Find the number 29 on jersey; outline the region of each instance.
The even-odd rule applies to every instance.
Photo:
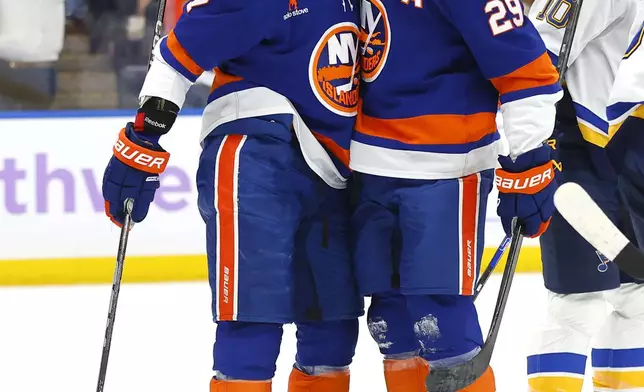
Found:
[[[489,0],[486,4],[484,9],[489,18],[488,22],[492,33],[495,36],[523,26],[524,22],[524,15],[522,6],[520,0]]]

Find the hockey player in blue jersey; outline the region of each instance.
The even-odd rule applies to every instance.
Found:
[[[346,189],[349,144],[358,106],[359,67],[357,51],[358,10],[350,0],[189,0],[175,29],[154,48],[154,59],[140,94],[142,104],[133,122],[127,124],[120,134],[102,182],[106,214],[117,224],[123,223],[125,198],[134,198],[133,221],[143,221],[170,155],[161,146],[162,136],[170,131],[183,104],[186,92],[204,70],[214,69],[215,79],[203,116],[201,143],[203,148],[197,173],[198,205],[206,225],[208,262],[213,316],[218,325],[214,351],[214,375],[210,387],[211,392],[269,392],[280,347],[283,323],[297,323],[297,355],[289,383],[289,392],[348,392],[350,366],[357,341],[358,319],[364,309],[353,278],[349,247],[349,201]]]
[[[482,258],[487,197],[494,183],[493,169],[500,164],[496,181],[500,192],[498,211],[507,233],[515,216],[528,236],[538,236],[546,230],[554,208],[552,198],[556,187],[550,147],[544,144],[554,127],[555,103],[562,97],[557,74],[535,29],[525,17],[519,0],[363,0],[361,13],[362,103],[351,145],[351,168],[357,172],[358,201],[353,220],[356,267],[360,291],[372,298],[368,316],[369,329],[384,356],[385,381],[389,392],[425,392],[425,376],[434,369],[448,369],[472,359],[481,349],[483,339],[472,297]],[[490,392],[496,389],[491,368],[465,391]],[[499,101],[510,149],[503,151],[495,121]]]

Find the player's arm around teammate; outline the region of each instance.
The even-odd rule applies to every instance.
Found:
[[[425,392],[425,378],[432,368],[450,369],[469,360],[480,351],[483,339],[472,297],[478,276],[483,249],[487,199],[494,183],[493,168],[502,165],[497,182],[501,192],[498,211],[507,233],[515,216],[528,236],[536,236],[545,230],[553,210],[554,176],[549,147],[544,144],[554,126],[555,102],[561,98],[558,76],[537,33],[525,17],[519,0],[363,0],[360,51],[362,55],[363,100],[351,146],[351,167],[355,170],[359,194],[352,222],[355,240],[355,256],[360,292],[372,296],[368,316],[369,330],[384,356],[384,372],[389,392]],[[498,157],[502,149],[495,121],[499,100],[510,147],[509,156]],[[495,391],[492,369],[465,391]]]
[[[218,326],[214,350],[214,376],[210,384],[210,392],[270,392],[280,347],[283,323],[297,323],[297,354],[289,382],[289,392],[348,392],[349,368],[355,350],[358,330],[357,317],[363,313],[362,299],[357,293],[349,251],[349,202],[346,187],[348,149],[357,105],[356,51],[358,11],[349,0],[316,1],[312,0],[189,0],[174,30],[160,41],[154,51],[154,60],[141,92],[142,105],[134,120],[121,131],[102,183],[107,215],[117,224],[124,222],[123,200],[134,197],[133,221],[144,220],[170,156],[158,142],[171,128],[183,104],[186,92],[204,70],[215,69],[215,80],[204,112],[201,136],[202,151],[197,174],[198,206],[205,222],[213,317]]]

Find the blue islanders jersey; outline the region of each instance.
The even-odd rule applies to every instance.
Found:
[[[184,12],[174,29],[160,41],[155,50],[155,59],[141,91],[141,97],[158,96],[182,105],[188,88],[204,71],[214,70],[215,78],[203,117],[202,139],[212,132],[216,132],[219,125],[239,119],[281,113],[294,114],[293,128],[309,166],[332,187],[341,188],[345,186],[348,169],[348,151],[359,100],[359,65],[357,49],[359,9],[349,0],[192,0],[185,5]]]
[[[562,96],[557,73],[548,56],[543,42],[524,14],[520,0],[362,0],[361,7],[359,53],[362,57],[362,102],[351,147],[351,167],[359,172],[392,177],[427,179],[457,178],[495,167],[502,148],[494,119],[500,106],[511,155],[515,156],[539,146],[554,130],[555,104]]]

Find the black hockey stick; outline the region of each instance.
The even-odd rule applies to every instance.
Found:
[[[625,236],[613,223],[580,185],[570,182],[560,186],[556,192],[554,200],[558,211],[567,222],[585,239],[608,259],[615,263],[621,270],[638,279],[644,279],[644,253],[628,240]]]
[[[504,313],[514,276],[523,239],[522,230],[522,226],[516,224],[516,219],[513,228],[512,237],[507,264],[504,271],[498,298],[496,304],[490,329],[485,343],[480,352],[467,362],[451,368],[445,369],[432,369],[426,380],[426,386],[428,391],[435,392],[454,392],[465,388],[470,385],[483,375],[488,369],[500,328],[501,321]]]
[[[496,251],[486,269],[480,277],[477,283],[473,296],[473,300],[475,301],[479,295],[492,274],[493,273],[511,241],[511,237],[506,235],[503,240],[499,247]]]
[[[557,71],[559,72],[559,82],[561,83],[563,80],[568,67],[568,63],[574,38],[577,28],[583,0],[573,0],[571,6],[570,14],[568,22],[566,26],[562,40],[562,44],[560,48],[557,67]]]
[[[121,230],[119,244],[116,261],[116,266],[114,275],[106,328],[97,387],[96,392],[102,392],[104,387],[113,331],[118,300],[123,273],[125,256],[129,233],[132,223],[131,215],[134,203],[134,199],[127,199],[125,202],[125,218]]]
[[[132,224],[131,216],[135,200],[130,198],[125,200],[125,218],[121,231],[114,275],[104,342],[97,386],[97,392],[103,392],[105,381],[113,331],[118,300],[124,266],[125,256],[129,234]],[[148,64],[148,70],[150,69],[154,56],[154,50],[163,33],[163,21],[165,13],[166,0],[159,0],[159,3],[155,28]]]
[[[165,12],[166,2],[168,0],[160,0],[157,15],[157,19],[156,21],[154,35],[151,47],[149,59],[148,64],[148,71],[152,63],[154,56],[154,49],[161,38],[163,33],[163,24]]]

